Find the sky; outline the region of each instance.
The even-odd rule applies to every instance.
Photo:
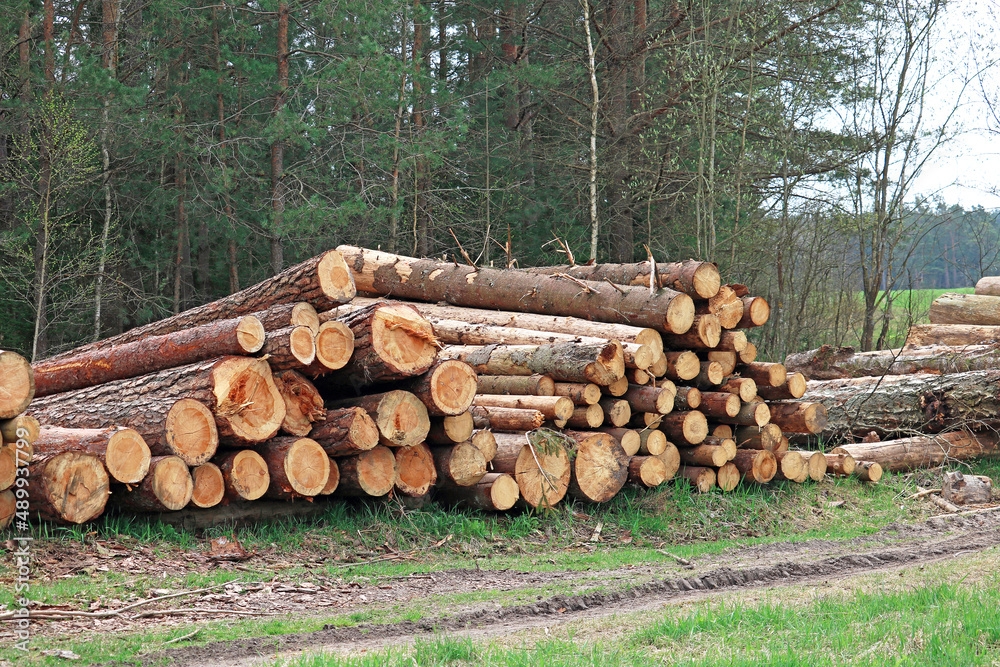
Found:
[[[1000,0],[949,0],[940,28],[938,58],[938,75],[929,95],[929,120],[941,120],[953,108],[957,98],[960,104],[951,129],[956,132],[956,137],[936,151],[914,183],[912,192],[921,196],[938,195],[948,205],[959,204],[966,208],[979,207],[1000,209],[1000,126],[987,100],[997,102],[996,114],[1000,117],[1000,44],[995,44],[1000,23]],[[971,81],[962,91],[966,79]]]

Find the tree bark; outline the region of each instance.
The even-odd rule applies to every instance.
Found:
[[[31,405],[31,412],[43,423],[61,426],[93,428],[121,425],[136,429],[146,440],[153,452],[165,429],[167,441],[187,440],[197,445],[212,437],[200,423],[196,436],[190,438],[169,430],[168,413],[179,399],[186,398],[201,402],[212,411],[219,436],[233,440],[260,442],[275,436],[284,418],[284,402],[273,381],[270,369],[264,360],[230,356],[166,370],[153,374],[109,383],[43,398]]]
[[[253,315],[217,321],[198,326],[111,347],[95,349],[78,355],[40,361],[33,365],[35,377],[36,396],[41,397],[123,379],[132,378],[227,355],[246,355],[258,352],[264,345],[265,330]]]
[[[934,345],[930,346],[856,353],[852,347],[834,348],[830,346],[824,346],[816,350],[789,355],[785,361],[786,369],[802,372],[809,380],[828,380],[845,378],[888,375],[907,375],[921,373],[950,374],[976,370],[987,370],[997,368],[1000,363],[1000,351],[993,345],[978,345],[959,347]]]
[[[548,396],[557,395],[554,381],[549,376],[537,374],[536,375],[524,376],[478,375],[477,380],[477,389],[478,393],[493,394]],[[574,383],[559,383],[565,387],[594,386],[598,385]],[[600,391],[598,387],[597,391],[599,400]]]
[[[962,324],[915,324],[910,327],[905,344],[905,348],[939,345],[946,346],[972,346],[984,344],[994,344],[1000,341],[1000,326],[982,326]]]
[[[542,413],[547,420],[567,420],[573,415],[574,407],[573,402],[568,397],[554,396],[548,396],[542,397],[534,396],[476,394],[474,398],[474,406],[497,407],[530,410],[536,410]]]
[[[876,462],[880,464],[884,471],[895,472],[903,472],[917,469],[937,467],[952,461],[962,461],[985,457],[1000,457],[1000,436],[993,432],[981,433],[972,433],[963,430],[935,435],[922,435],[871,443],[859,443],[844,445],[834,449],[832,453],[843,453],[851,455],[855,460]]]
[[[187,465],[178,457],[172,456],[152,457],[148,475],[133,489],[115,494],[115,504],[130,510],[153,512],[181,510],[191,501],[193,492],[193,481]]]
[[[318,313],[311,303],[303,301],[284,303],[272,306],[266,309],[252,313],[261,323],[266,331],[272,331],[293,326],[307,326],[316,334],[319,330],[320,323]]]
[[[946,293],[936,298],[929,308],[928,316],[932,324],[988,325],[993,326],[1000,325],[1000,297],[989,295]]]
[[[663,346],[660,333],[652,328],[592,321],[575,317],[557,316],[541,314],[491,310],[447,305],[422,303],[415,305],[420,313],[428,318],[455,320],[469,323],[560,333],[591,337],[649,346],[655,351],[662,352]],[[351,305],[367,305],[379,300],[359,297],[353,300]],[[330,317],[326,312],[319,317]]]
[[[479,373],[491,375],[522,375],[545,374],[557,381],[594,383],[600,385],[607,385],[624,377],[625,368],[623,352],[619,343],[612,342],[602,345],[580,345],[573,343],[560,343],[545,345],[508,346],[504,345],[472,346],[446,346],[440,352],[440,357],[458,359],[467,363]]]
[[[700,404],[698,408],[705,416],[714,420],[730,424],[729,420],[737,416],[740,411],[742,404],[739,397],[734,394],[726,392],[702,392],[700,395]]]
[[[221,453],[212,461],[221,469],[225,483],[225,497],[231,500],[243,500],[252,501],[261,498],[267,490],[270,483],[270,477],[267,464],[260,454],[252,450],[240,450]]]
[[[474,406],[470,411],[474,417],[479,416],[487,418],[491,429],[495,432],[520,432],[532,430],[541,427],[545,420],[544,414],[536,410],[498,407]]]
[[[377,425],[364,409],[357,407],[347,407],[326,411],[322,420],[312,428],[308,436],[319,443],[330,456],[339,456],[354,455],[360,452],[370,450],[378,445],[380,436]]]
[[[69,351],[50,358],[55,359],[81,354],[88,351],[126,343],[220,320],[249,315],[276,305],[293,302],[306,301],[325,310],[351,300],[355,293],[353,278],[341,255],[334,250],[323,254],[296,265],[262,282],[216,301],[190,309],[181,313]]]
[[[36,393],[32,366],[25,358],[14,352],[0,350],[0,419],[8,419],[13,418],[24,412]]]
[[[327,483],[330,471],[330,458],[316,440],[291,436],[283,436],[272,439],[255,448],[267,464],[270,482],[264,496],[274,499],[289,499],[302,496],[316,496],[323,490]]]
[[[687,480],[699,493],[706,493],[716,486],[716,470],[710,467],[683,465],[679,471],[679,476]]]
[[[586,282],[582,286],[575,281],[515,271],[472,267],[404,257],[342,245],[339,249],[351,267],[360,291],[433,302],[445,301],[454,305],[540,313],[557,311],[568,315],[612,323],[625,323],[652,328],[670,333],[685,333],[693,323],[694,303],[688,295],[665,288],[651,295],[648,289],[633,287],[617,288],[606,283]]]
[[[476,427],[476,421],[471,410],[460,415],[449,416],[432,420],[431,427],[425,442],[431,445],[446,446],[471,439]],[[483,412],[482,420],[485,427],[489,427],[490,421]]]
[[[777,462],[773,453],[766,450],[738,450],[732,461],[741,474],[743,480],[762,484],[771,481],[777,472]]]
[[[69,451],[77,451],[95,455],[101,460],[110,476],[115,481],[127,484],[136,484],[144,478],[149,470],[151,457],[149,449],[142,437],[133,429],[118,427],[102,429],[86,429],[47,427],[40,431],[39,438],[34,444],[34,454],[41,457],[50,456]]]
[[[266,333],[266,341],[261,351],[262,357],[266,358],[268,365],[275,371],[293,369],[302,370],[308,368],[314,361],[316,357],[316,348],[314,335],[311,329],[305,326],[295,326]]]
[[[682,262],[656,263],[654,284],[658,287],[669,288],[676,291],[685,293],[694,298],[707,299],[716,296],[721,285],[719,270],[715,264],[696,260],[687,260]],[[563,273],[579,279],[601,282],[608,281],[615,284],[648,287],[650,283],[651,264],[647,261],[633,264],[614,264],[608,263],[587,265],[535,267],[525,268],[527,272],[542,275],[551,275]]]
[[[426,440],[430,428],[430,420],[426,407],[413,393],[400,390],[393,390],[388,392],[332,401],[328,401],[328,408],[349,407],[359,407],[365,410],[373,419],[379,431],[381,444],[391,447],[411,446]]]

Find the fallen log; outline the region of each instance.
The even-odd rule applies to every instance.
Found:
[[[657,456],[664,464],[666,472],[666,480],[672,479],[679,469],[680,465],[679,449],[671,443],[668,442],[664,451]]]
[[[478,393],[491,394],[499,394],[545,396],[555,396],[555,382],[549,376],[538,374],[526,376],[482,375],[477,375]],[[596,385],[572,383],[568,386],[596,386]],[[601,392],[598,387],[598,397]]]
[[[305,368],[301,369],[303,373],[312,377],[323,376],[330,372],[342,369],[351,361],[355,352],[355,335],[352,329],[342,322],[334,320],[320,324],[314,338],[315,352],[315,360]]]
[[[697,260],[688,260],[680,262],[655,263],[655,287],[667,287],[690,295],[695,298],[706,299],[716,295],[721,285],[721,281],[718,269],[714,264]],[[525,268],[526,272],[544,275],[563,273],[582,280],[607,281],[615,284],[648,287],[651,281],[650,277],[652,266],[648,261],[634,264],[617,264],[613,263],[582,265],[571,265]]]
[[[193,492],[193,481],[187,465],[178,456],[160,456],[152,458],[147,476],[135,487],[115,494],[115,504],[128,509],[147,512],[176,511],[184,508],[191,501]]]
[[[823,432],[828,423],[828,412],[825,404],[817,402],[773,401],[767,404],[760,403],[769,409],[770,422],[780,427],[783,433],[794,433],[817,434]],[[758,421],[758,425],[763,425]]]
[[[12,490],[8,489],[0,492],[0,530],[5,530],[13,521],[16,511],[16,498]]]
[[[116,427],[101,429],[79,429],[52,427],[46,427],[40,430],[39,437],[34,444],[35,456],[46,457],[70,451],[77,451],[97,456],[103,463],[112,480],[125,484],[137,484],[146,476],[149,470],[151,457],[149,448],[139,433],[130,428]]]
[[[743,426],[736,429],[735,438],[738,448],[776,451],[780,446],[782,435],[781,429],[777,424],[769,423],[761,427],[755,426]]]
[[[935,432],[956,427],[975,429],[1000,427],[1000,397],[996,389],[1000,376],[1000,369],[940,375],[893,376],[809,382],[808,397],[826,407],[828,423],[823,432],[826,437],[848,440],[852,436],[863,437],[873,431],[882,438],[919,432]]]
[[[605,397],[597,404],[603,411],[605,421],[615,427],[622,427],[629,423],[631,416],[631,408],[627,400],[609,397]]]
[[[452,444],[468,440],[472,437],[476,424],[477,419],[481,419],[484,428],[490,428],[491,420],[485,416],[485,412],[474,412],[479,409],[474,407],[467,412],[459,415],[436,418],[431,421],[431,425],[428,435],[425,440],[429,445],[448,446]],[[518,411],[517,414],[528,412],[536,415],[536,411]],[[544,417],[540,417],[541,421],[544,422]],[[504,409],[491,409],[504,411]]]
[[[743,480],[763,484],[772,480],[777,472],[777,462],[773,453],[766,450],[738,450],[735,457],[731,461],[741,473]]]
[[[26,409],[31,402],[35,394],[35,388],[33,372],[31,364],[19,354],[8,351],[0,350],[0,419],[8,419],[16,417]]]
[[[181,420],[171,437],[168,420],[176,402],[182,399],[191,399],[208,407],[213,415],[219,436],[246,442],[263,442],[276,434],[285,416],[284,402],[274,383],[267,362],[254,358],[230,356],[162,371],[149,375],[117,381],[42,398],[30,405],[30,413],[46,424],[57,426],[93,428],[121,425],[135,429],[144,437],[154,455],[166,429],[166,446],[176,446],[178,440],[190,441],[192,446],[205,440],[207,427],[199,421],[198,408],[189,402],[181,405],[182,413],[175,418]],[[204,463],[207,458],[191,465]],[[183,423],[190,419],[194,424]]]
[[[637,431],[639,438],[637,452],[644,455],[659,456],[665,452],[670,444],[665,433],[659,430],[651,428],[645,428]]]
[[[560,343],[545,345],[506,346],[500,345],[476,346],[445,346],[439,353],[441,358],[459,359],[473,367],[477,373],[489,375],[522,375],[545,374],[557,381],[592,383],[605,386],[624,377],[624,355],[619,343],[612,342],[602,345],[580,345],[573,343]]]
[[[690,329],[694,314],[694,301],[686,294],[663,287],[654,293],[640,287],[620,287],[606,283],[529,274],[520,271],[473,267],[407,257],[349,246],[339,246],[352,271],[359,291],[431,302],[445,301],[454,305],[540,313],[557,311],[566,315],[613,323],[627,322],[631,325],[647,327],[670,333],[682,333]]]
[[[702,401],[702,392],[698,389],[694,387],[675,387],[676,394],[674,399],[676,408],[681,409],[699,409]]]
[[[266,331],[272,331],[292,326],[307,326],[316,334],[319,329],[320,323],[318,313],[313,305],[304,301],[274,305],[264,310],[252,312],[252,316],[258,319]]]
[[[807,387],[807,378],[801,373],[796,372],[787,375],[786,382],[778,387],[758,387],[757,393],[760,398],[767,400],[792,400],[800,398],[805,394]]]
[[[789,355],[786,359],[786,367],[801,372],[812,380],[822,380],[890,375],[909,375],[921,373],[945,374],[994,369],[1000,366],[1000,352],[995,345],[970,345],[959,347],[940,345],[865,352],[856,352],[850,347],[834,348],[828,345],[812,351]]]
[[[622,399],[626,400],[632,410],[668,414],[673,410],[676,393],[676,387],[651,387],[636,385],[630,385],[626,393],[622,395]]]
[[[360,407],[372,417],[379,431],[381,444],[392,447],[412,446],[425,440],[430,429],[430,419],[426,407],[416,396],[409,392],[401,390],[393,390],[388,392],[366,395],[354,398],[336,400],[327,402],[327,408],[352,407]]]
[[[632,456],[629,461],[628,466],[628,482],[648,488],[654,488],[663,484],[666,480],[666,467],[662,460],[655,456]]]
[[[978,295],[1000,296],[1000,278],[993,276],[984,276],[975,284],[974,293]]]
[[[856,461],[849,453],[842,452],[833,452],[825,454],[827,465],[827,474],[842,476],[848,476],[852,474],[856,466]]]
[[[738,355],[735,351],[715,350],[708,350],[703,353],[706,360],[718,362],[722,367],[722,371],[724,376],[732,375],[735,371],[739,360]]]
[[[627,455],[634,456],[639,450],[642,440],[639,431],[633,429],[616,427],[599,427],[592,429],[609,435],[617,440]],[[574,430],[592,430],[586,428],[579,428],[569,424],[568,427]]]
[[[37,440],[41,426],[35,417],[26,414],[22,414],[9,419],[0,420],[0,441],[10,444],[15,444],[19,441],[23,441],[29,444],[33,443]]]
[[[494,470],[512,475],[517,483],[523,502],[532,507],[551,507],[560,502],[567,492],[572,474],[570,461],[567,451],[568,437],[545,428],[525,433],[495,434],[498,448],[496,456],[492,462]]]
[[[682,465],[679,470],[679,476],[687,480],[698,492],[703,493],[707,492],[716,486],[716,470],[709,467],[700,466]]]
[[[7,444],[0,447],[0,490],[5,490],[11,487],[16,483],[17,475],[17,456],[14,446]]]
[[[336,459],[329,457],[329,463],[330,469],[327,482],[318,495],[329,496],[333,494],[339,486],[340,479],[339,466]]]
[[[324,310],[352,300],[356,292],[352,276],[340,254],[334,249],[289,268],[262,282],[218,300],[148,324],[131,329],[121,334],[79,347],[62,354],[53,356],[53,360],[77,355],[94,350],[132,342],[216,321],[253,314],[279,304],[304,301]]]
[[[193,484],[190,505],[199,508],[210,508],[220,504],[225,496],[225,480],[221,470],[218,466],[212,463],[205,463],[190,470]]]
[[[691,326],[685,333],[664,335],[664,348],[673,350],[684,349],[713,349],[720,343],[722,330],[719,319],[715,315],[707,313],[695,315]]]
[[[951,461],[961,461],[984,457],[995,457],[1000,455],[1000,437],[995,433],[975,433],[964,431],[957,431],[935,435],[922,435],[871,443],[858,443],[843,445],[832,450],[831,453],[842,453],[851,455],[855,460],[878,462],[884,471],[895,472],[903,472],[917,469],[936,467]]]
[[[453,416],[465,413],[472,405],[477,393],[489,393],[479,387],[477,375],[474,369],[466,363],[456,360],[449,359],[437,362],[428,371],[406,383],[406,389],[423,402],[431,416]]]
[[[661,334],[654,329],[621,324],[598,322],[572,317],[460,307],[438,304],[419,303],[414,305],[422,315],[428,318],[456,320],[475,325],[481,324],[567,334],[648,346],[658,354],[664,350]],[[352,301],[351,307],[367,305],[379,300],[359,297]],[[335,310],[320,314],[320,319],[335,317],[340,310]]]
[[[475,485],[487,473],[487,461],[481,450],[473,445],[471,441],[467,441],[448,447],[440,447],[430,448],[439,483],[446,483],[450,485],[467,487]]]
[[[784,364],[761,362],[746,363],[741,367],[740,372],[741,377],[753,379],[758,386],[763,386],[778,387],[785,383],[787,376],[787,372]]]
[[[716,483],[720,490],[724,492],[729,492],[735,489],[739,484],[742,478],[742,474],[738,467],[731,461],[720,467],[716,472]]]
[[[320,445],[329,456],[346,456],[373,449],[379,442],[380,435],[378,427],[365,410],[359,407],[334,408],[324,412],[324,419],[313,427],[308,435]]]
[[[436,489],[436,496],[444,501],[475,509],[490,511],[505,511],[513,507],[519,498],[520,494],[517,483],[512,476],[505,473],[487,473],[475,484],[471,486],[454,486],[442,481]]]
[[[991,295],[944,293],[937,297],[932,303],[928,312],[929,321],[933,324],[1000,325],[1000,298]]]
[[[261,455],[252,450],[240,450],[220,453],[213,461],[219,468],[223,475],[225,488],[225,498],[232,500],[243,500],[252,501],[261,498],[267,490],[270,483],[270,478],[267,464]]]
[[[491,430],[487,429],[478,429],[474,431],[469,441],[482,453],[487,464],[491,462],[496,455],[497,447],[496,439]]]
[[[264,326],[253,315],[236,318],[216,321],[158,336],[152,336],[124,344],[96,349],[85,353],[37,362],[32,366],[35,378],[35,397],[41,397],[123,379],[132,378],[227,355],[249,355],[260,351],[265,342]]]
[[[273,439],[255,448],[264,460],[267,466],[270,481],[264,496],[273,499],[290,499],[302,496],[316,496],[323,490],[328,481],[330,470],[329,456],[318,443],[310,438],[290,436],[274,437]]]
[[[359,454],[338,459],[340,474],[340,483],[333,495],[350,497],[363,496],[381,497],[393,490],[396,478],[396,460],[392,450],[380,445]]]
[[[738,396],[742,402],[748,403],[754,400],[758,395],[758,384],[751,378],[747,378],[729,377],[713,391],[719,391],[732,393]]]
[[[396,302],[380,302],[342,315],[337,319],[352,330],[354,337],[354,351],[350,360],[343,368],[329,376],[333,381],[356,386],[368,385],[375,382],[397,380],[422,374],[434,364],[437,356],[437,340],[431,325],[412,305]]]
[[[395,491],[403,495],[417,498],[425,496],[437,480],[437,473],[434,460],[431,451],[425,443],[418,443],[411,446],[403,447],[393,450],[396,463],[396,476],[394,482]]]
[[[853,474],[863,481],[877,483],[883,477],[883,470],[880,464],[876,462],[866,461],[856,461],[856,465]]]
[[[910,327],[905,344],[905,348],[910,348],[937,345],[946,346],[974,346],[984,344],[995,344],[1000,342],[1000,326],[996,326],[952,324],[915,324]]]
[[[569,450],[575,453],[572,462],[572,473],[568,493],[577,499],[595,503],[606,502],[612,498],[621,490],[628,478],[630,457],[625,453],[616,439],[603,433],[567,431],[563,433],[574,443]]]
[[[573,415],[574,405],[571,399],[561,396],[529,396],[507,395],[474,394],[473,402],[476,406],[508,408],[530,410],[536,410],[542,413],[547,420],[567,420]]]

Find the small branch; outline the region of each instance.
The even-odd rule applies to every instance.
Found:
[[[167,641],[163,643],[163,646],[186,640],[191,638],[198,634],[201,630],[201,628],[197,628],[192,632],[187,634]]]
[[[450,227],[448,230],[452,236],[458,246],[463,257],[469,265],[475,267],[475,263],[471,259],[465,250],[455,234]]]
[[[610,279],[605,278],[604,280],[616,290],[621,294],[623,295],[627,294],[626,290],[623,289],[623,288],[609,280]]]
[[[565,273],[555,273],[552,277],[556,278],[560,278],[568,280],[577,284],[587,293],[595,293],[595,290],[588,285],[583,281]]]

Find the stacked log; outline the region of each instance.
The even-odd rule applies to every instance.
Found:
[[[749,295],[743,285],[723,285],[716,266],[702,262],[518,269],[479,268],[341,246],[235,295],[36,364],[47,390],[32,404],[10,398],[9,420],[26,410],[44,425],[38,442],[45,466],[70,453],[109,473],[118,511],[173,511],[186,505],[208,513],[216,505],[257,500],[436,495],[440,500],[499,512],[515,506],[550,508],[567,497],[590,503],[608,502],[626,483],[652,489],[679,475],[702,489],[715,486],[727,492],[740,483],[765,483],[774,476],[802,482],[803,457],[787,454],[786,432],[814,432],[824,426],[824,406],[800,402],[805,381],[779,364],[760,363],[743,330],[765,324],[770,312],[765,300]],[[54,515],[53,501],[39,510]]]

